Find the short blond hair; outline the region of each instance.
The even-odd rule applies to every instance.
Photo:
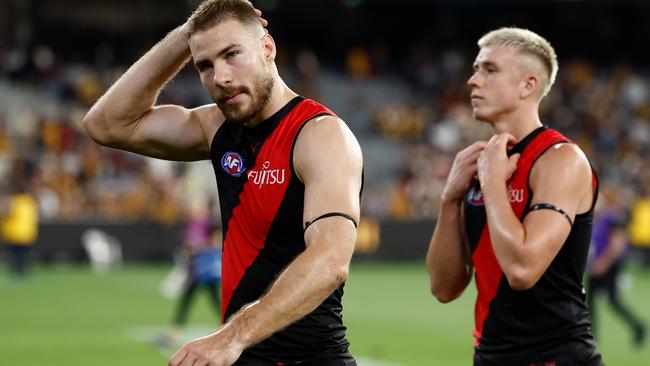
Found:
[[[478,44],[480,48],[496,45],[500,45],[512,47],[525,54],[532,56],[539,61],[545,68],[547,80],[542,97],[547,95],[555,81],[558,70],[558,65],[557,56],[554,49],[548,41],[539,35],[529,30],[515,27],[505,27],[489,32],[479,39]]]

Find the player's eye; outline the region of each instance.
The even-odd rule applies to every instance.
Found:
[[[211,63],[207,62],[201,62],[197,64],[196,67],[199,72],[203,72],[203,71],[207,70],[212,67]]]

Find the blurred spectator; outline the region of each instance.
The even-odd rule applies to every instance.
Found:
[[[365,214],[379,218],[412,219],[435,219],[438,211],[437,192],[445,181],[449,162],[461,147],[488,136],[488,127],[475,121],[467,104],[466,80],[471,70],[469,52],[475,46],[447,47],[416,39],[406,41],[398,54],[392,51],[390,43],[374,40],[348,47],[346,52],[334,55],[298,46],[280,54],[278,63],[295,88],[308,97],[317,96],[350,125],[364,149],[366,184],[362,205]],[[193,171],[175,163],[162,165],[142,157],[96,146],[81,132],[81,120],[88,107],[124,70],[124,58],[140,52],[132,44],[125,48],[106,41],[94,49],[71,53],[55,44],[36,43],[27,47],[10,46],[0,48],[0,58],[6,64],[0,71],[0,171],[3,177],[17,156],[30,156],[34,167],[31,184],[43,221],[70,221],[95,218],[123,221],[154,220],[171,225],[179,219],[178,208]],[[572,138],[585,151],[603,180],[617,181],[620,189],[635,193],[623,204],[628,210],[635,202],[630,229],[632,245],[650,247],[650,203],[639,195],[640,187],[650,186],[650,160],[645,157],[650,150],[650,76],[647,69],[627,64],[599,65],[588,59],[573,58],[562,60],[556,86],[542,105],[541,116],[543,122]],[[186,67],[161,94],[158,103],[174,103],[192,107],[211,102],[195,79],[192,67]],[[204,180],[214,180],[212,169],[197,169]],[[213,197],[217,191],[207,191]]]
[[[216,208],[209,205],[205,197],[194,196],[189,205],[187,217],[189,221],[183,235],[182,252],[183,261],[187,267],[187,273],[173,322],[173,326],[163,335],[155,340],[158,345],[168,349],[176,347],[181,335],[182,328],[186,323],[190,307],[199,288],[204,288],[210,299],[214,313],[219,320],[221,316],[220,288],[221,278],[221,230],[216,228],[214,217],[209,213]]]
[[[640,195],[632,206],[630,223],[628,227],[631,243],[636,247],[640,249],[643,254],[642,263],[647,266],[650,265],[650,195],[648,189],[642,186]]]
[[[594,221],[592,242],[588,272],[588,304],[592,318],[594,333],[598,332],[595,303],[596,297],[601,291],[606,291],[609,302],[616,313],[626,324],[632,332],[634,344],[639,348],[643,343],[646,336],[646,329],[639,319],[622,303],[620,295],[620,281],[625,258],[627,242],[627,233],[625,229],[625,212],[620,206],[616,187],[603,185],[596,217]]]
[[[38,232],[38,208],[35,200],[28,190],[27,185],[30,167],[25,161],[17,160],[13,165],[10,177],[12,183],[11,194],[6,197],[0,197],[0,235],[8,250],[9,256],[9,266],[10,274],[16,279],[23,279],[28,273],[31,248],[37,238]]]

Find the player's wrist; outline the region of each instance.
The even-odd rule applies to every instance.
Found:
[[[441,197],[441,204],[445,206],[449,206],[458,205],[462,202],[464,195],[465,194],[461,194],[450,192],[445,189],[442,194]]]
[[[258,341],[256,335],[259,322],[253,320],[254,316],[253,314],[255,305],[259,303],[259,300],[245,306],[233,317],[228,322],[225,327],[232,333],[230,337],[233,348],[245,349],[251,346]]]
[[[495,199],[499,200],[499,197],[503,197],[507,202],[507,188],[505,180],[489,179],[485,183],[481,183],[481,190],[483,194],[484,200],[487,205],[488,201],[493,202]]]
[[[187,40],[189,40],[190,32],[190,30],[189,21],[187,21],[177,28],[177,32],[178,32]]]
[[[443,214],[446,212],[454,212],[460,209],[460,207],[462,204],[463,200],[463,196],[454,197],[450,196],[446,196],[443,194],[441,198],[440,206],[441,214]]]

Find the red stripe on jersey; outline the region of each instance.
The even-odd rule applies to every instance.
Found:
[[[475,275],[476,284],[478,291],[478,295],[475,307],[475,328],[474,332],[475,342],[475,346],[477,346],[481,337],[485,320],[489,313],[489,306],[492,300],[496,295],[503,274],[494,253],[489,234],[488,225],[484,226],[479,243],[472,255],[472,260],[476,268]]]
[[[472,261],[475,267],[475,277],[478,294],[475,306],[475,327],[474,332],[475,346],[479,346],[485,321],[490,313],[490,305],[497,294],[503,276],[503,272],[496,258],[489,233],[488,226],[486,221],[478,244],[472,255]],[[528,180],[531,169],[538,158],[550,147],[558,143],[571,141],[553,129],[545,129],[524,147],[517,165],[517,168],[510,180],[506,183],[508,188],[508,195],[514,214],[521,220],[523,214],[529,203],[530,194]]]
[[[257,153],[254,166],[246,170],[247,180],[239,196],[239,204],[233,210],[224,241],[222,276],[222,321],[226,320],[225,315],[233,295],[246,271],[257,258],[261,250],[265,247],[268,233],[283,200],[289,183],[292,177],[291,151],[298,132],[303,125],[316,116],[323,114],[335,115],[325,107],[313,101],[306,99],[293,108],[281,121],[265,141]]]

